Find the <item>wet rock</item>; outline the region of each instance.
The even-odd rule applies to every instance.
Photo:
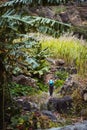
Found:
[[[68,113],[70,109],[72,106],[72,98],[70,96],[66,96],[62,98],[50,98],[47,105],[48,109],[48,110],[53,111],[58,111],[58,113]]]
[[[12,81],[17,83],[23,85],[29,86],[36,87],[36,82],[33,78],[29,77],[26,76],[21,74],[21,75],[16,76],[12,76]]]
[[[57,121],[57,119],[55,115],[50,111],[46,110],[42,110],[44,111],[41,111],[43,115],[45,115],[49,117],[52,121]]]

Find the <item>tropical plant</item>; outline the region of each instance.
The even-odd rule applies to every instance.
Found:
[[[0,75],[1,73],[0,82],[0,103],[1,101],[0,110],[0,129],[5,129],[4,126],[4,118],[6,106],[7,103],[8,105],[7,99],[10,103],[12,101],[8,100],[10,99],[8,87],[8,82],[12,73],[20,72],[22,73],[24,72],[29,74],[31,72],[29,71],[32,67],[35,69],[39,71],[39,66],[39,62],[37,62],[36,57],[40,58],[41,55],[43,57],[44,50],[41,52],[37,53],[37,55],[33,57],[33,53],[32,49],[39,48],[39,45],[36,39],[29,36],[29,32],[33,32],[38,31],[50,34],[54,33],[54,37],[55,36],[58,34],[60,34],[65,31],[71,27],[70,25],[66,24],[60,22],[45,18],[40,17],[30,16],[29,15],[27,10],[28,6],[27,2],[30,2],[30,0],[13,0],[0,5]],[[14,41],[18,39],[20,39],[20,42],[16,42]],[[35,6],[37,2],[35,0],[34,3]],[[41,69],[43,70],[43,67],[40,68]]]
[[[67,3],[69,1],[67,0],[61,0],[63,1],[59,0],[44,0],[46,1],[42,0],[11,0],[11,1],[6,3],[6,4],[3,5],[6,6],[11,6],[15,4],[19,4],[17,3],[21,4],[25,4],[34,5],[32,6],[37,5],[45,5],[50,4],[48,5],[52,4],[59,5],[57,4]]]

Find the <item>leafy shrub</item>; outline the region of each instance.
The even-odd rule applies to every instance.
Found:
[[[64,82],[68,76],[68,73],[65,71],[57,71],[56,70],[55,75],[58,79],[55,81],[55,87],[57,88],[63,86]]]
[[[60,80],[64,80],[65,81],[68,76],[68,73],[65,71],[57,71],[55,74]]]
[[[64,82],[65,81],[58,79],[60,80],[56,80],[55,83],[55,87],[57,88],[63,86]]]
[[[13,129],[18,130],[29,130],[39,129],[43,128],[41,129],[51,128],[53,126],[58,126],[58,123],[52,122],[47,116],[41,115],[41,113],[37,111],[38,112],[25,112],[20,115],[17,115],[11,118],[11,121],[10,130],[15,130]]]
[[[37,83],[37,84],[39,88],[39,90],[47,92],[48,90],[48,86],[44,84],[44,83],[40,81],[40,82]]]
[[[37,93],[38,93],[37,88],[34,88],[30,86],[26,86],[14,83],[8,85],[10,86],[9,89],[10,87],[10,92],[12,96],[20,96],[31,95]]]
[[[15,129],[20,130],[29,129],[27,128],[32,128],[33,127],[32,124],[33,126],[32,122],[33,124],[32,119],[32,114],[30,113],[23,113],[25,114],[17,115],[11,118],[11,126],[12,130]]]

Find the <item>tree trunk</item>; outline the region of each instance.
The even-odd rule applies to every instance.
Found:
[[[10,100],[9,91],[8,93],[7,86],[7,78],[5,68],[2,62],[2,58],[0,56],[0,130],[5,130],[6,125],[5,120],[5,110],[8,103],[8,100]]]

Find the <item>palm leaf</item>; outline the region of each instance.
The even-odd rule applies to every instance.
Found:
[[[41,3],[41,6],[44,2],[45,6],[47,4],[54,4],[58,5],[56,4],[66,3],[71,0],[66,1],[68,0],[45,0],[45,3],[44,0],[13,0],[8,2],[7,2],[1,5],[0,7],[5,7],[9,6],[7,7],[21,4],[33,4],[40,5]]]
[[[59,34],[65,31],[68,31],[71,27],[71,25],[69,24],[64,23],[49,19],[49,18],[38,17],[34,16],[27,16],[21,17],[18,15],[14,15],[4,14],[2,17],[2,18],[7,19],[8,24],[10,20],[12,24],[13,23],[11,27],[11,25],[8,27],[14,30],[16,30],[21,31],[19,30],[18,30],[17,26],[19,26],[19,28],[21,28],[20,26],[24,27],[23,26],[25,27],[24,31],[25,30],[28,32],[32,30],[35,31],[39,31],[39,32],[51,34],[51,35],[55,33]]]

